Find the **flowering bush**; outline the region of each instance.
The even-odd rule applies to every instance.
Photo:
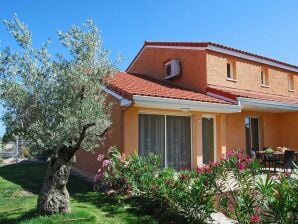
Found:
[[[288,174],[281,174],[276,178],[268,174],[264,180],[264,176],[261,176],[260,167],[257,161],[253,160],[248,157],[241,151],[229,151],[216,163],[209,163],[208,165],[198,169],[199,172],[208,177],[209,184],[215,188],[218,195],[220,195],[219,206],[223,207],[231,217],[237,219],[238,223],[245,224],[277,223],[281,224],[292,223],[297,223],[298,205],[298,179],[291,179]]]
[[[101,163],[101,167],[94,179],[94,183],[95,189],[100,190],[104,189],[136,196],[143,198],[164,211],[166,210],[178,213],[190,222],[203,223],[210,215],[213,210],[213,200],[214,192],[210,190],[206,190],[207,177],[196,172],[183,170],[178,172],[171,168],[162,169],[159,157],[152,154],[146,157],[142,157],[135,154],[128,157],[121,156],[117,149],[112,148],[109,152],[109,156],[105,157],[100,155],[99,159]]]
[[[225,213],[236,219],[240,223],[246,224],[247,223],[257,223],[257,215],[255,210],[254,201],[255,203],[253,188],[252,188],[255,177],[258,173],[258,163],[248,157],[241,151],[228,151],[218,162],[211,162],[197,169],[198,173],[205,176],[209,187],[214,188],[215,191],[220,199],[217,207],[224,209]]]
[[[108,152],[108,156],[99,155],[97,160],[101,163],[101,167],[98,171],[94,178],[94,188],[97,190],[101,190],[118,192],[128,194],[134,193],[137,194],[138,190],[137,186],[139,185],[140,179],[143,176],[148,176],[152,177],[153,173],[159,169],[160,165],[160,160],[158,156],[152,154],[147,157],[140,157],[136,155],[131,155],[130,157],[126,158],[125,154],[121,155],[115,147],[111,147]]]
[[[205,165],[198,167],[196,171],[189,171],[185,170],[177,171],[171,168],[161,168],[160,158],[152,154],[146,157],[139,156],[135,154],[128,157],[121,155],[117,149],[111,148],[107,156],[99,155],[98,159],[101,163],[101,167],[94,179],[94,185],[96,189],[117,192],[135,196],[142,198],[152,203],[153,207],[159,208],[163,211],[171,211],[183,217],[190,223],[203,223],[209,218],[215,207],[219,208],[242,224],[250,224],[275,223],[284,224],[297,222],[298,206],[298,181],[292,179],[286,174],[274,179],[268,175],[265,179],[259,177],[260,171],[258,162],[249,158],[242,151],[228,151],[218,162],[211,162]],[[216,195],[220,200],[214,200]]]

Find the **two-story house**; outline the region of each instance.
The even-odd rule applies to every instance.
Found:
[[[218,44],[206,42],[145,42],[142,48],[131,63],[125,72],[120,72],[107,81],[106,86],[101,88],[108,94],[108,100],[113,103],[112,110],[112,125],[104,143],[96,153],[78,151],[75,169],[86,175],[91,175],[95,173],[99,165],[96,160],[97,153],[104,152],[112,145],[116,145],[125,154],[136,152],[143,155],[153,152],[161,155],[163,165],[173,167],[177,169],[194,168],[203,163],[216,160],[229,149],[260,150],[266,147],[284,146],[298,150],[298,66],[293,65]]]

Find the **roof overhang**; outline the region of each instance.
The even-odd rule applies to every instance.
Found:
[[[188,100],[177,99],[169,98],[155,97],[147,96],[135,95],[133,96],[134,104],[135,106],[140,107],[146,108],[167,109],[187,111],[199,111],[204,112],[225,113],[234,113],[241,112],[241,106],[237,105],[225,104],[205,102]]]
[[[272,60],[268,58],[248,53],[242,51],[213,44],[209,43],[204,44],[207,46],[177,46],[161,45],[163,44],[157,45],[150,45],[150,43],[145,43],[138,53],[137,55],[130,64],[126,70],[128,72],[130,71],[129,70],[134,64],[146,48],[166,48],[177,49],[198,50],[207,50],[211,51],[225,54],[233,56],[260,63],[269,65],[275,67],[298,73],[298,69],[297,66],[292,65],[276,61],[277,60]]]
[[[274,113],[283,112],[289,112],[298,111],[298,104],[289,104],[273,101],[264,100],[256,99],[241,97],[237,97],[238,103],[240,105],[243,107],[243,110],[263,111],[266,112],[276,112]]]
[[[100,86],[101,89],[105,92],[113,96],[119,100],[120,102],[120,106],[128,106],[132,104],[132,101],[125,98],[113,91],[104,86]]]
[[[233,50],[220,47],[211,45],[210,45],[205,49],[212,51],[229,55],[241,58],[248,60],[253,61],[260,63],[269,65],[275,67],[287,70],[289,71],[298,72],[298,68],[294,67],[289,65],[283,64],[276,62],[263,58],[257,57],[258,56],[249,55],[245,53],[238,52]]]

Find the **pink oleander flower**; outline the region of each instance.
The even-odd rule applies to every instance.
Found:
[[[231,158],[229,157],[233,156],[234,152],[233,150],[228,150],[226,153],[226,158]]]
[[[106,168],[111,164],[110,160],[104,160],[102,163],[102,167],[105,168]]]
[[[100,154],[99,154],[97,158],[97,161],[101,162],[104,158],[104,155]]]
[[[239,151],[237,155],[237,159],[240,160],[242,160],[243,156],[244,155],[242,151]]]
[[[245,163],[241,162],[237,162],[237,166],[238,166],[240,170],[244,170],[246,167]]]
[[[94,175],[93,182],[96,183],[97,182],[102,178],[103,174],[103,170],[101,169],[100,168],[95,176]]]
[[[252,224],[256,224],[260,223],[261,219],[261,217],[257,215],[253,215],[250,219],[250,223]]]
[[[244,160],[245,160],[246,163],[251,163],[252,161],[252,159],[247,155]]]
[[[207,165],[204,165],[200,167],[197,167],[197,173],[208,173],[212,171],[212,168],[211,167]]]

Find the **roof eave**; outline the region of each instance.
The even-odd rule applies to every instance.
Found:
[[[203,112],[226,113],[234,113],[241,112],[241,106],[237,105],[228,104],[214,103],[209,102],[197,101],[178,99],[158,97],[147,96],[137,95],[133,95],[134,105],[138,107],[149,108],[164,109],[168,109],[186,111],[198,111]]]
[[[298,104],[290,104],[273,101],[272,101],[257,99],[242,97],[237,97],[237,99],[239,103],[243,108],[244,110],[248,108],[254,108],[257,110],[265,111],[278,112],[291,112],[298,111]]]

